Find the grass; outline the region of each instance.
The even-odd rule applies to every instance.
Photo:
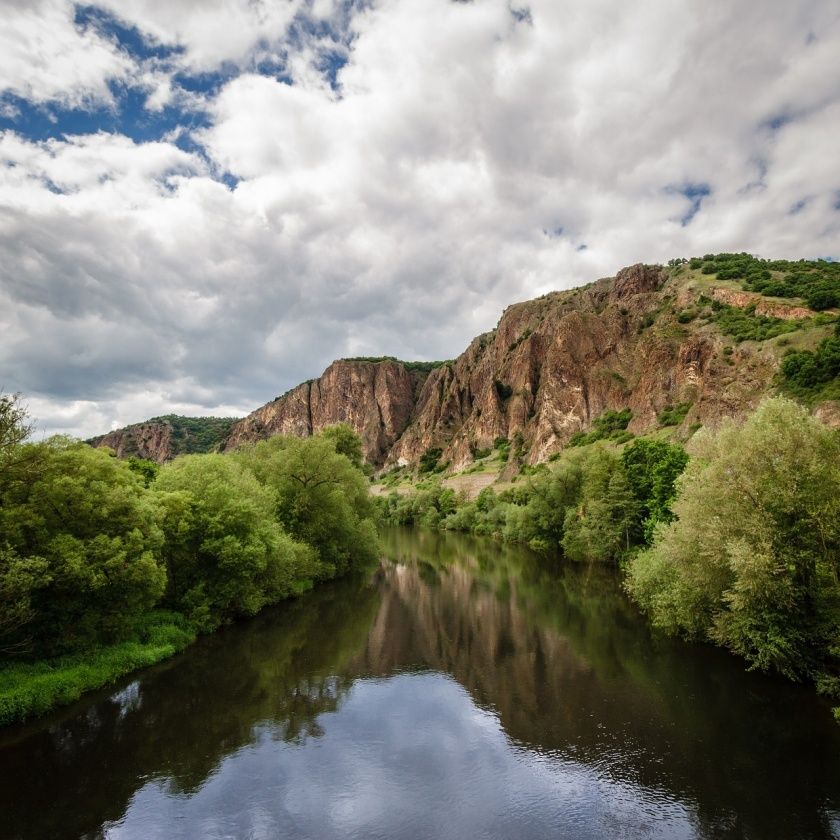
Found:
[[[110,646],[59,658],[31,663],[10,664],[0,669],[0,726],[15,723],[44,713],[55,707],[73,702],[87,692],[113,683],[125,675],[168,658],[186,647],[195,640],[196,634],[184,617],[175,613],[156,611],[145,616],[137,625],[135,638]]]

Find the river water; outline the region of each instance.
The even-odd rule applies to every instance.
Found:
[[[385,533],[383,567],[363,578],[337,582],[200,641],[180,656],[34,724],[0,732],[0,836],[27,838],[312,838],[449,838],[453,840],[559,838],[840,838],[840,728],[812,689],[745,672],[738,660],[717,649],[656,637],[621,593],[615,575],[601,568],[564,567],[527,551],[458,535],[394,529]]]

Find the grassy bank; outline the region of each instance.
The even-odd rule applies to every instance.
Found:
[[[185,648],[195,640],[196,634],[186,619],[177,613],[156,611],[145,616],[138,622],[133,638],[117,644],[50,660],[9,665],[0,670],[0,725],[12,724],[44,713],[55,707],[73,702],[87,692],[113,683],[125,675],[164,660]]]

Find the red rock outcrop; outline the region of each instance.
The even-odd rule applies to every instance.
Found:
[[[163,463],[173,457],[172,436],[172,427],[165,422],[150,421],[116,430],[90,441],[91,445],[113,449],[117,456],[122,458],[132,456],[139,457],[159,463]]]
[[[303,384],[253,412],[235,425],[223,448],[230,450],[242,444],[279,434],[308,436],[336,423],[347,423],[361,436],[365,458],[374,465],[383,463],[391,449],[408,424],[414,410],[417,388],[426,375],[410,372],[399,362],[387,360],[379,362],[340,360],[331,364],[320,378]]]

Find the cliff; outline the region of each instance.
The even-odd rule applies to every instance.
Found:
[[[197,417],[184,417],[176,415],[167,415],[115,430],[87,441],[92,446],[112,448],[118,457],[137,457],[161,463],[170,460],[178,455],[212,451],[217,450],[228,437],[237,418]]]
[[[441,450],[440,461],[456,472],[471,464],[477,451],[490,449],[499,438],[510,440],[509,470],[544,461],[565,446],[574,434],[588,431],[605,411],[631,409],[629,433],[646,433],[661,427],[663,413],[678,408],[675,424],[687,433],[693,427],[751,411],[763,396],[775,390],[781,357],[791,342],[798,349],[813,347],[831,328],[806,306],[736,289],[729,283],[678,262],[676,266],[634,265],[585,287],[547,295],[506,308],[495,330],[477,337],[455,361],[421,366],[389,358],[335,361],[319,378],[296,387],[235,423],[219,448],[226,450],[277,434],[311,435],[332,424],[346,422],[360,434],[366,459],[377,467],[417,464],[425,452]],[[132,427],[131,439],[138,452],[161,461],[173,452],[166,430],[149,423]],[[122,452],[125,448],[120,431],[97,440]]]
[[[305,436],[315,434],[327,426],[346,422],[361,436],[365,458],[375,466],[383,463],[406,428],[414,412],[418,393],[426,377],[425,371],[409,371],[403,362],[387,359],[382,361],[342,360],[333,362],[319,378],[302,384],[253,412],[234,426],[223,448],[230,450],[246,442],[251,442],[278,434]]]

